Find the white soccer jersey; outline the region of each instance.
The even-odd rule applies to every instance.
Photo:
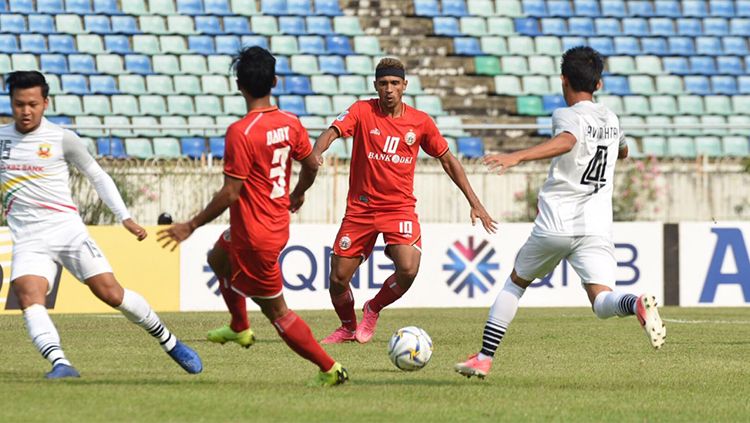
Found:
[[[536,219],[534,231],[542,235],[572,236],[595,235],[610,237],[612,224],[612,199],[614,171],[619,149],[624,136],[620,128],[618,117],[604,105],[582,100],[571,107],[556,109],[552,116],[554,135],[569,131],[577,140],[571,151],[552,159],[548,177],[539,193],[538,200],[539,213]]]

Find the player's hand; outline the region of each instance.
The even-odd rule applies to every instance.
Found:
[[[138,241],[144,240],[148,235],[146,230],[142,227],[136,223],[130,218],[123,220],[122,222],[123,226],[131,233],[136,236]]]
[[[324,159],[323,155],[318,153],[314,151],[313,153],[312,153],[315,160],[317,162],[319,166],[323,166],[324,164]]]
[[[171,251],[175,250],[179,244],[190,236],[195,229],[187,222],[179,223],[170,226],[169,228],[163,229],[157,232],[158,237],[157,242],[166,241],[162,244],[162,248],[166,248],[172,245]]]
[[[479,205],[479,206],[472,207],[470,215],[471,217],[472,225],[474,226],[476,222],[476,219],[479,219],[487,233],[493,234],[496,233],[497,227],[497,222],[492,219],[483,206]]]
[[[290,198],[290,204],[288,208],[291,213],[295,213],[300,209],[303,204],[305,200],[305,198],[304,194],[295,194],[293,191],[290,195],[289,200]]]
[[[520,161],[515,154],[505,154],[495,153],[493,154],[488,154],[484,157],[483,162],[488,167],[490,171],[499,175],[503,175],[508,169],[519,164]]]

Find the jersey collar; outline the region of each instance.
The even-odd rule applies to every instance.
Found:
[[[274,105],[266,108],[262,108],[254,109],[249,111],[248,114],[255,113],[264,113],[273,111],[278,110],[278,106]]]

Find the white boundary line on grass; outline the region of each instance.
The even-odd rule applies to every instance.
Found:
[[[750,321],[744,320],[694,320],[672,319],[661,319],[664,321],[670,323],[698,324],[750,324]]]

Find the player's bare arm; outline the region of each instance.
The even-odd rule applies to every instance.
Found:
[[[222,214],[228,207],[238,199],[244,185],[244,180],[225,175],[224,184],[221,189],[217,192],[207,206],[198,214],[188,221],[175,224],[168,228],[161,230],[157,233],[158,237],[157,242],[167,241],[163,245],[164,249],[172,244],[172,251],[183,241],[189,237],[195,229],[203,225],[212,221]]]
[[[508,169],[521,163],[527,161],[546,159],[559,156],[568,152],[572,149],[576,142],[575,136],[567,132],[562,132],[548,141],[529,148],[506,154],[496,153],[486,155],[483,160],[484,164],[487,165],[492,172],[496,172],[500,175],[504,174]]]
[[[122,221],[123,226],[132,234],[136,236],[138,241],[144,240],[147,236],[147,232],[145,229],[130,218],[129,218]]]
[[[317,164],[322,164],[323,162],[322,154],[328,150],[333,141],[340,137],[338,129],[332,126],[327,129],[322,133],[318,137],[314,145],[312,155],[316,160]]]
[[[289,208],[290,212],[295,213],[303,204],[305,199],[304,194],[314,182],[320,165],[313,152],[301,161],[302,166],[297,184],[290,194],[290,203]]]
[[[477,218],[480,220],[485,230],[489,233],[495,233],[497,229],[497,222],[492,219],[483,206],[473,190],[470,184],[463,168],[460,163],[449,150],[439,158],[444,170],[463,193],[467,199],[471,207],[471,217],[472,225],[474,225]]]

